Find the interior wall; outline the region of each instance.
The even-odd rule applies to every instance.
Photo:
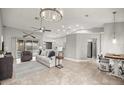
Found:
[[[23,34],[24,36],[23,32],[24,30],[17,29],[9,27],[7,27],[3,29],[4,34],[3,32],[4,41],[4,45],[5,51],[9,51],[12,52],[13,56],[16,57],[16,38],[24,39],[23,38]],[[42,35],[33,34],[35,35],[33,36],[36,36],[38,38],[42,37]],[[39,41],[40,42],[41,42],[40,38]],[[30,33],[29,31],[28,33]],[[30,39],[32,39],[31,37]],[[25,32],[26,32],[26,31],[25,30]]]
[[[67,37],[63,37],[53,38],[47,36],[47,33],[43,35],[43,42],[52,42],[52,48],[55,49],[55,48],[60,46],[64,48],[65,48],[66,38]],[[41,37],[41,39],[42,39],[42,38]]]
[[[65,49],[64,56],[68,58],[76,58],[76,39],[77,35],[75,34],[70,34],[72,35],[67,35],[66,38],[66,42]]]
[[[55,44],[56,46],[65,48],[66,41],[66,37],[62,37],[54,39]]]
[[[117,43],[115,44],[112,43],[113,35],[114,31],[113,33],[114,30],[113,29],[113,24],[112,23],[108,23],[104,25],[104,34],[103,45],[102,49],[103,47],[102,51],[103,49],[103,54],[110,53],[124,54],[124,22],[118,22],[120,23],[116,23],[116,28],[115,26],[116,30],[115,28],[116,32],[116,35]]]
[[[100,54],[100,46],[101,43],[101,48],[102,50],[102,44],[101,42],[100,44],[100,37],[100,33],[93,33],[87,34],[88,33],[84,34],[74,34],[66,36],[66,44],[65,51],[66,49],[65,53],[65,57],[70,58],[82,60],[80,59],[87,59],[87,48],[88,40],[93,39],[97,39],[97,55]],[[102,43],[103,35],[103,34],[101,33],[102,37],[101,35],[101,41]],[[99,29],[100,31],[99,32],[102,32],[104,31],[104,29]],[[96,30],[98,31],[98,29]],[[94,30],[95,32],[95,29]]]
[[[16,57],[16,38],[21,38],[19,39],[23,38],[24,33],[23,32],[31,33],[28,31],[27,31],[15,28],[9,27],[7,27],[3,29],[4,34],[3,32],[4,37],[3,35],[4,39],[4,43],[5,47],[4,45],[5,51],[9,51],[12,52],[13,56]],[[45,35],[43,37],[43,34],[39,33],[41,34],[37,33],[33,33],[34,37],[35,35],[39,41],[39,46],[42,46],[43,42],[42,44],[43,41],[48,42],[53,42],[53,48],[57,46],[61,46],[64,47],[65,46],[66,38],[64,37],[53,39],[55,38],[50,38]],[[32,39],[31,37],[30,39]]]
[[[2,19],[1,8],[0,10],[0,51],[2,48],[2,43],[1,39],[2,33]]]
[[[76,58],[79,59],[87,59],[87,49],[88,41],[93,39],[97,39],[97,48],[96,46],[97,50],[97,55],[101,52],[99,51],[100,49],[100,34],[77,34],[77,38],[76,43],[77,41],[76,46],[77,46],[76,49]]]

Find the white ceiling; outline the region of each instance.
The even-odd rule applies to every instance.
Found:
[[[64,15],[62,20],[59,22],[48,22],[50,23],[43,22],[45,27],[48,29],[52,29],[52,32],[54,33],[48,33],[46,34],[52,37],[57,36],[61,36],[65,34],[80,28],[84,29],[88,29],[96,27],[102,27],[104,23],[108,23],[113,22],[113,16],[112,12],[115,11],[117,11],[116,17],[116,21],[120,22],[124,22],[124,9],[122,8],[123,9],[101,8],[62,8],[63,12]],[[16,28],[23,29],[31,31],[33,31],[34,30],[30,27],[40,27],[40,24],[38,20],[35,20],[35,17],[39,17],[39,10],[41,9],[35,8],[5,8],[7,9],[2,9],[2,13],[3,25]],[[88,15],[88,17],[84,16],[87,15]],[[64,24],[64,28],[62,27]]]

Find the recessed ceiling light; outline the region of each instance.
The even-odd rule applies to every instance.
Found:
[[[79,27],[78,23],[76,26],[77,27]]]
[[[63,30],[64,32],[66,31],[64,30]]]
[[[74,32],[76,29],[73,29]]]
[[[62,29],[63,28],[66,26],[62,25]]]
[[[70,29],[71,29],[71,26],[67,27]]]
[[[80,31],[75,32],[77,33],[89,33],[89,31],[87,30],[82,30]]]
[[[40,32],[43,32],[41,29]]]
[[[59,31],[60,31],[60,29],[56,30]]]
[[[54,21],[56,18],[56,16],[54,14],[52,18],[53,18]]]
[[[67,36],[69,33],[70,32],[67,32]]]

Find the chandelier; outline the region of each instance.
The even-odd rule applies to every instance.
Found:
[[[58,21],[62,20],[63,14],[62,10],[59,8],[41,8],[40,11],[40,15],[41,19],[48,21]]]

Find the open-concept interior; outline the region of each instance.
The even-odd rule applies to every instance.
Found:
[[[124,83],[124,22],[124,8],[0,8],[0,84],[3,85],[123,85]]]

